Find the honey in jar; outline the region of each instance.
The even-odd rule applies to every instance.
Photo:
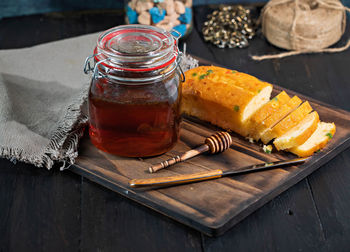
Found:
[[[100,35],[93,56],[95,63],[94,72],[90,86],[88,102],[89,120],[89,132],[92,143],[98,148],[106,152],[122,156],[133,157],[144,157],[158,155],[170,150],[175,144],[179,137],[181,86],[178,68],[178,55],[177,38],[170,33],[156,27],[137,25],[127,25],[113,28]]]

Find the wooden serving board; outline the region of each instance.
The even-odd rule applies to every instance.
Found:
[[[298,166],[272,170],[190,184],[158,189],[133,189],[128,186],[128,180],[136,178],[146,178],[191,173],[214,169],[237,169],[241,167],[258,163],[294,158],[293,154],[280,151],[269,154],[263,153],[261,143],[251,143],[236,134],[232,134],[234,142],[233,146],[223,153],[215,155],[203,155],[161,171],[155,174],[149,174],[147,170],[149,166],[197,146],[203,143],[204,139],[219,129],[211,125],[192,118],[185,118],[181,129],[180,140],[173,150],[161,156],[146,159],[124,158],[102,152],[95,148],[87,136],[83,139],[80,148],[80,155],[76,163],[71,170],[124,196],[169,217],[211,236],[220,235],[257,209],[278,195],[310,174],[345,149],[350,145],[350,113],[285,89],[289,95],[297,95],[304,100],[308,100],[314,109],[319,113],[321,120],[328,122],[335,122],[337,129],[335,136],[323,150],[315,154],[306,162]],[[275,85],[273,95],[275,95],[283,89]]]

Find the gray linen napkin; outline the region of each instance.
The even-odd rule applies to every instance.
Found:
[[[87,96],[90,77],[83,73],[83,64],[86,57],[91,55],[99,34],[92,34],[78,37],[45,44],[23,49],[7,50],[0,50],[0,156],[14,161],[17,160],[33,164],[36,166],[50,169],[55,161],[63,162],[63,167],[73,163],[77,155],[77,145],[88,118],[82,112],[82,107]]]

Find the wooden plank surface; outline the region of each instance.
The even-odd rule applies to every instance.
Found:
[[[0,251],[74,251],[79,245],[79,235],[81,231],[80,222],[80,179],[78,175],[46,170],[35,167],[27,164],[17,165],[7,160],[1,160],[0,165],[1,169],[0,186]],[[62,204],[62,199],[68,195],[71,200]]]
[[[166,159],[204,143],[204,139],[214,133],[217,128],[209,124],[195,119],[189,118],[182,123],[180,140],[173,150],[161,156],[143,159],[124,158],[108,154],[98,150],[92,145],[87,136],[83,142],[79,157],[73,171],[89,178],[140,203],[203,232],[209,235],[220,235],[277,195],[302,179],[350,145],[350,113],[288,90],[289,95],[297,95],[304,100],[309,100],[313,108],[319,112],[321,120],[337,123],[337,132],[331,142],[320,152],[315,154],[304,164],[287,168],[273,170],[192,184],[160,189],[133,189],[128,186],[128,180],[135,178],[146,178],[191,173],[214,169],[236,169],[240,167],[262,162],[267,162],[284,159],[293,158],[294,155],[282,151],[271,154],[264,153],[260,143],[250,143],[237,134],[233,134],[234,144],[230,149],[221,154],[209,156],[203,155],[161,171],[155,174],[150,174],[146,171],[150,165]],[[273,95],[281,91],[281,87],[275,86]]]
[[[169,251],[176,251],[176,248],[181,248],[182,252],[201,251],[200,236],[197,231],[189,228],[184,229],[182,225],[175,221],[171,221],[168,217],[163,216],[124,197],[120,197],[114,192],[84,178],[83,185],[86,189],[82,193],[82,208],[85,209],[82,213],[82,223],[81,227],[82,237],[85,237],[85,241],[81,245],[81,251],[126,251],[160,251],[164,252]]]
[[[308,190],[308,185],[306,180],[302,180],[290,189],[275,198],[236,225],[218,238],[203,236],[205,251],[215,252],[216,251],[231,251],[227,248],[234,248],[235,251],[298,251],[298,247],[306,251],[319,251],[319,244],[324,242],[322,230],[319,225],[317,217],[315,214],[315,208],[308,205],[312,202],[312,198]]]

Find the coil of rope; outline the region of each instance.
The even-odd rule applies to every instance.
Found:
[[[336,0],[270,0],[263,9],[260,18],[262,25],[262,31],[264,35],[270,43],[278,47],[292,51],[275,54],[257,56],[252,56],[252,59],[260,61],[267,59],[281,58],[306,53],[320,53],[322,52],[331,53],[344,51],[350,47],[350,38],[344,46],[336,48],[327,48],[339,40],[344,33],[346,25],[346,11],[350,11],[350,8],[345,7],[340,1]]]

